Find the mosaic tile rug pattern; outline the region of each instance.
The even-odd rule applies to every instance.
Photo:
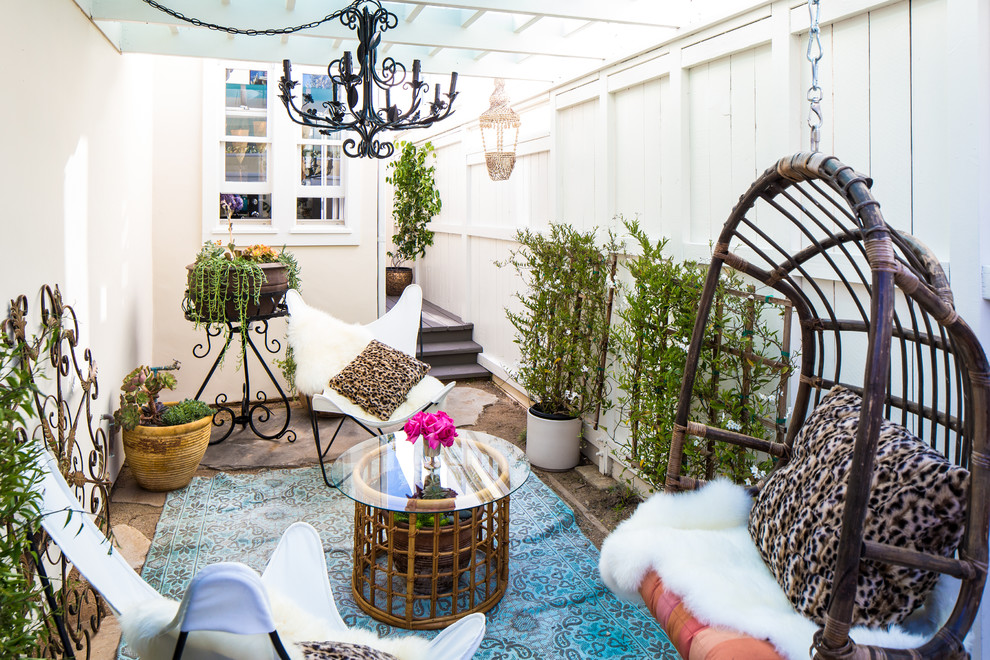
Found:
[[[572,512],[555,493],[533,476],[512,497],[510,508],[510,582],[504,599],[487,613],[487,634],[475,658],[497,660],[616,658],[678,658],[674,648],[642,605],[617,600],[602,584],[597,567],[599,552],[579,530]],[[255,474],[218,474],[211,478],[195,478],[187,488],[169,493],[142,575],[158,591],[178,601],[191,578],[202,566],[221,561],[241,561],[261,572],[284,529],[297,519],[311,523],[319,532],[325,548],[331,584],[340,613],[349,626],[373,627],[379,636],[410,633],[372,620],[357,608],[351,594],[353,502],[323,484],[318,467],[276,470]],[[131,660],[125,646],[119,658]]]

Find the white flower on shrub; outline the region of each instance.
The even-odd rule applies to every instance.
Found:
[[[737,421],[730,419],[726,422],[726,428],[733,431],[740,431],[742,427]]]

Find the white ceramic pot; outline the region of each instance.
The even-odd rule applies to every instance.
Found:
[[[580,417],[574,418],[561,415],[547,415],[531,408],[527,412],[526,455],[534,467],[550,471],[565,471],[576,467],[580,460],[580,452],[582,421]]]

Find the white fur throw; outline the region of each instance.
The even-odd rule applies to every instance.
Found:
[[[792,659],[807,659],[817,625],[798,614],[774,579],[749,536],[746,526],[752,502],[744,488],[724,481],[716,481],[697,491],[678,494],[656,494],[641,505],[631,518],[619,525],[603,544],[599,566],[603,581],[614,593],[628,600],[641,601],[638,588],[651,567],[661,578],[666,588],[681,597],[686,607],[704,624],[742,632],[758,639],[768,639],[783,656]],[[854,628],[850,634],[856,642],[896,648],[910,648],[925,642],[948,616],[958,591],[958,582],[944,575],[924,607],[913,613],[903,625],[885,630]]]
[[[304,303],[293,305],[288,321],[287,340],[293,351],[296,364],[295,384],[299,392],[306,395],[322,393],[330,379],[357,357],[373,338],[371,332],[359,324],[348,324],[318,309]]]
[[[427,660],[429,642],[422,638],[410,635],[396,638],[380,638],[371,631],[356,628],[343,630],[334,628],[328,621],[306,612],[289,599],[274,592],[269,592],[273,616],[280,639],[293,660],[303,660],[303,655],[296,643],[310,641],[337,641],[368,646],[393,655],[400,660]],[[180,605],[176,601],[161,599],[148,602],[120,616],[120,623],[124,638],[130,649],[142,660],[171,660],[178,635],[178,625],[169,628]],[[275,657],[273,644],[267,635],[239,635],[230,633],[198,631],[189,634],[183,657],[192,660],[271,660]]]

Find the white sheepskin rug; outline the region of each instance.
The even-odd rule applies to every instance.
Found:
[[[429,653],[429,641],[412,635],[393,638],[379,638],[373,631],[354,628],[342,630],[296,606],[291,600],[274,592],[269,592],[273,617],[280,638],[292,660],[303,660],[303,655],[296,643],[314,641],[336,641],[367,646],[386,652],[401,660],[427,660]],[[148,602],[122,615],[120,621],[123,636],[129,647],[141,660],[171,660],[178,635],[178,625],[172,626],[180,603],[172,600],[161,599]],[[198,631],[189,634],[183,657],[192,660],[270,660],[275,657],[271,641],[267,635],[239,635],[230,633]]]
[[[293,351],[297,365],[295,383],[299,392],[308,395],[322,393],[328,381],[357,357],[373,338],[371,332],[361,325],[347,323],[305,303],[292,304],[287,330],[287,340]]]
[[[639,506],[633,516],[618,526],[603,544],[599,566],[603,581],[617,596],[642,603],[638,588],[651,567],[661,578],[666,588],[679,596],[700,622],[716,627],[735,630],[759,639],[768,639],[782,655],[795,660],[807,660],[817,626],[796,612],[764,563],[748,534],[747,525],[752,501],[744,488],[725,481],[715,481],[697,491],[675,494],[656,494]],[[928,639],[947,618],[958,592],[958,581],[943,575],[925,606],[914,613],[901,625],[882,630],[855,627],[850,634],[856,642],[896,648],[914,648]]]

